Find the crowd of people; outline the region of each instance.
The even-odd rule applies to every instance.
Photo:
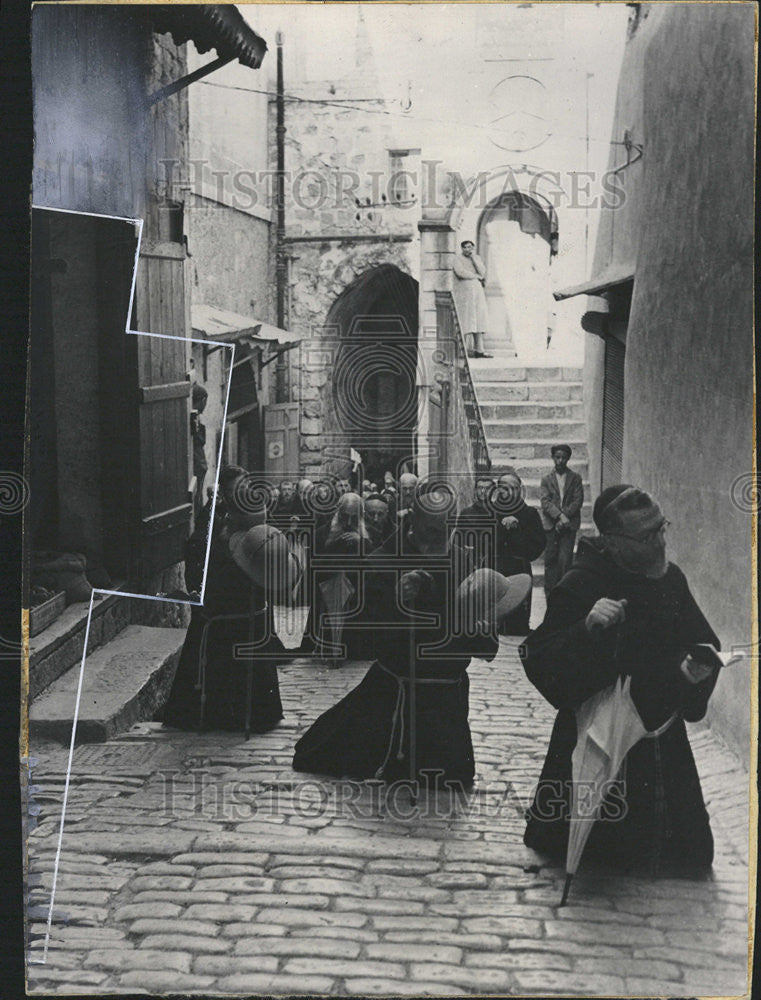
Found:
[[[552,449],[554,468],[542,481],[539,510],[528,505],[516,470],[476,480],[473,502],[459,511],[456,492],[445,483],[420,481],[412,472],[369,479],[286,480],[265,492],[247,489],[247,471],[229,466],[220,473],[220,502],[207,505],[188,544],[185,581],[196,594],[203,584],[207,537],[211,535],[203,601],[195,608],[163,719],[165,724],[186,729],[213,728],[265,732],[283,718],[276,669],[295,655],[277,637],[273,607],[304,602],[311,608],[301,650],[332,666],[349,659],[372,661],[363,681],[312,724],[295,745],[293,765],[297,771],[361,780],[411,778],[436,787],[442,782],[472,786],[476,766],[468,724],[470,658],[492,659],[499,649],[499,633],[526,637],[519,651],[527,677],[558,711],[543,771],[527,819],[525,843],[556,859],[568,848],[573,760],[579,708],[623,677],[647,735],[626,755],[626,810],[601,815],[595,826],[589,850],[628,865],[644,860],[652,869],[704,870],[712,861],[714,843],[684,723],[702,718],[718,675],[717,665],[695,650],[720,647],[678,568],[666,559],[665,534],[668,523],[655,499],[628,484],[605,489],[593,507],[597,537],[581,539],[573,557],[583,495],[580,477],[566,467],[572,449],[562,444]],[[531,563],[545,551],[548,600],[544,622],[530,633]]]

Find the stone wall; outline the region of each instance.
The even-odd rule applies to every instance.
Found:
[[[167,83],[180,79],[187,71],[186,46],[176,46],[169,35],[154,35],[144,11],[115,6],[80,6],[64,4],[35,8],[32,20],[32,43],[35,145],[33,200],[36,205],[56,209],[144,219],[143,241],[162,238],[157,203],[166,192],[166,173],[161,161],[167,159],[183,164],[188,160],[187,91],[181,91],[146,110],[145,97]],[[75,391],[78,383],[98,387],[91,356],[88,362],[68,331],[60,343],[70,372],[66,388]],[[144,592],[170,591],[183,584],[182,562],[166,568],[157,578],[140,582]],[[187,619],[187,609],[171,609],[170,605],[154,605],[149,615],[159,623],[181,624]],[[71,408],[77,404],[64,393],[60,401],[59,421],[71,428],[87,417],[86,407],[77,419]],[[90,456],[89,436],[82,437],[83,456]],[[64,514],[72,500],[63,501]]]
[[[347,286],[364,273],[383,264],[393,264],[417,278],[419,246],[416,228],[417,207],[356,207],[356,199],[387,205],[392,188],[389,152],[394,143],[381,114],[369,113],[385,109],[384,101],[375,100],[380,90],[366,61],[343,79],[306,84],[288,83],[289,93],[326,104],[290,102],[286,104],[286,231],[289,268],[287,314],[287,326],[305,338],[300,350],[290,353],[291,398],[301,404],[300,470],[311,477],[330,467],[332,454],[344,455],[349,451],[324,436],[330,351],[319,351],[320,340],[335,341],[337,331],[324,330],[330,307]],[[339,105],[341,99],[365,97],[364,111]],[[272,151],[274,156],[274,108],[270,119]]]
[[[671,558],[684,569],[696,598],[725,648],[751,643],[752,592],[753,328],[753,216],[746,208],[753,201],[754,139],[754,9],[744,5],[652,5],[631,40],[619,87],[619,126],[631,113],[645,155],[627,179],[627,204],[601,223],[598,260],[636,258],[636,276],[627,338],[623,478],[655,493],[672,523],[669,540]],[[750,670],[747,666],[723,672],[709,707],[709,719],[748,763],[750,742]],[[588,386],[599,376],[599,354],[589,356]],[[593,412],[602,408],[599,392],[587,400]]]

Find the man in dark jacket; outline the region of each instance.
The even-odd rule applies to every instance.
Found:
[[[554,470],[542,478],[540,490],[541,517],[546,536],[544,589],[546,596],[571,566],[576,535],[581,521],[580,514],[584,499],[582,477],[567,467],[572,451],[568,444],[559,444],[551,448]]]
[[[496,490],[491,494],[490,503],[496,520],[495,561],[493,568],[505,576],[526,573],[533,577],[531,562],[539,557],[545,549],[546,540],[539,512],[526,504],[523,498],[523,486],[520,478],[515,470],[509,469],[499,477]],[[529,630],[532,590],[528,591],[527,599],[503,620],[501,632],[506,635],[525,635]]]
[[[666,558],[665,533],[668,523],[650,495],[632,486],[620,485],[607,488],[596,501],[593,515],[600,537],[582,540],[572,568],[552,591],[544,623],[529,636],[520,650],[526,675],[558,712],[524,836],[526,845],[562,861],[567,850],[572,782],[572,756],[577,737],[575,710],[587,699],[615,683],[619,677],[631,676],[631,697],[648,734],[626,754],[617,796],[606,798],[600,818],[593,827],[584,855],[620,865],[681,874],[705,870],[713,863],[713,839],[684,722],[702,720],[719,670],[696,662],[688,653],[693,645],[719,642],[695,601],[682,571]]]
[[[480,529],[484,523],[491,524],[494,520],[494,513],[490,505],[490,496],[495,487],[495,482],[490,476],[480,476],[476,478],[473,503],[461,510],[457,517],[456,528],[459,534],[469,529]]]

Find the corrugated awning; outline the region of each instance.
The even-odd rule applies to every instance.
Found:
[[[634,280],[635,268],[628,264],[606,271],[601,275],[586,282],[553,292],[553,296],[556,301],[560,301],[580,295],[594,295],[599,294],[618,284]]]
[[[151,19],[155,31],[162,33],[171,33],[173,39],[178,46],[191,39],[200,54],[214,48],[221,59],[236,59],[244,66],[255,69],[260,67],[267,50],[267,43],[246,22],[234,5],[228,5],[174,3],[170,4],[146,4],[146,12]]]
[[[251,339],[266,343],[285,344],[298,343],[302,339],[299,335],[251,317],[205,304],[192,304],[191,309],[191,322],[194,335],[214,341],[229,342],[241,339]]]

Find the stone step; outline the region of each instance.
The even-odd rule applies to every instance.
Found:
[[[526,399],[503,403],[485,403],[480,406],[483,421],[489,421],[519,419],[537,419],[584,420],[583,401],[538,401]]]
[[[489,454],[492,464],[491,474],[495,475],[494,470],[499,468],[509,466],[516,470],[522,479],[539,479],[551,470],[548,466],[547,456],[531,458],[527,458],[516,455],[510,446],[496,446],[489,443]],[[586,460],[574,461],[571,466],[574,471],[579,473],[585,482],[588,477],[588,468]]]
[[[582,401],[583,386],[581,381],[537,382],[489,382],[483,381],[475,385],[476,396],[480,404],[492,402],[503,403],[521,401],[546,401],[551,402]]]
[[[137,722],[152,719],[164,702],[173,678],[185,635],[185,629],[178,629],[131,625],[85,659],[76,738],[77,743],[102,742],[128,729]],[[59,678],[30,706],[29,721],[31,737],[49,739],[66,744],[70,741],[80,668],[77,664]]]
[[[487,423],[485,427],[487,441],[490,453],[495,449],[507,450],[516,458],[540,458],[551,459],[550,450],[552,443],[567,443],[573,450],[572,460],[576,462],[588,459],[588,447],[585,441],[575,440],[570,437],[562,435],[542,440],[522,440],[514,438],[502,438],[500,425],[491,425]]]
[[[475,383],[488,382],[572,382],[581,381],[583,369],[579,368],[549,367],[521,367],[501,364],[497,358],[479,361],[471,359],[470,364],[471,375]]]
[[[88,601],[69,605],[57,620],[29,641],[29,673],[30,699],[34,699],[73,666],[81,662],[90,605]],[[130,624],[131,598],[110,595],[93,603],[93,607],[88,638],[88,654],[111,640]]]
[[[539,420],[529,419],[490,421],[490,425],[499,435],[499,439],[504,441],[547,440],[559,437],[571,443],[584,441],[586,437],[586,426],[584,421],[580,421],[564,419]]]

